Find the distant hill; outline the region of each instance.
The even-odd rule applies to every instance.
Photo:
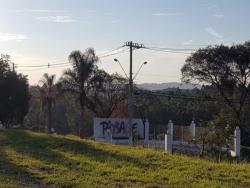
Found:
[[[201,85],[185,84],[180,83],[176,82],[171,82],[167,83],[148,83],[138,84],[137,86],[140,88],[148,90],[162,90],[172,88],[177,88],[187,90],[187,89],[189,90],[197,88],[197,89],[201,89],[202,86]]]

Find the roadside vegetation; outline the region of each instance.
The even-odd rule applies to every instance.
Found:
[[[117,146],[109,145],[79,138],[75,136],[62,136],[18,130],[5,130],[0,132],[0,187],[84,187],[166,187],[240,187],[250,187],[250,165],[244,163],[240,164],[223,162],[217,163],[197,158],[178,155],[169,155],[160,150],[121,146]]]

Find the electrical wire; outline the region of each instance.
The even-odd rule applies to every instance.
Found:
[[[144,49],[155,51],[162,52],[172,53],[185,54],[190,55],[191,53],[192,52],[182,51],[178,51],[180,50],[176,51],[172,50],[158,49],[145,47]]]
[[[158,47],[148,46],[144,48],[153,49],[163,50],[176,51],[194,51],[197,49],[189,48],[177,48],[163,47]]]
[[[152,46],[148,47],[144,47],[140,49],[145,49],[154,51],[172,53],[178,53],[190,55],[192,51],[196,50],[195,49],[189,48],[179,48],[161,47],[157,47]],[[50,68],[54,68],[63,67],[64,65],[68,66],[70,64],[68,63],[56,63],[52,64],[48,63],[49,64],[31,65],[17,65],[18,68],[34,68],[36,69],[22,70],[18,70],[21,71],[33,71],[46,69]],[[116,48],[104,53],[100,55],[99,56],[100,59],[105,58],[116,55],[128,52],[129,50],[129,48],[123,49],[124,47],[125,46],[120,46]],[[115,53],[110,53],[113,52]],[[121,50],[122,48],[123,50]],[[135,50],[134,48],[133,50]],[[115,52],[116,51],[118,52]]]
[[[18,64],[18,67],[23,67],[28,68],[31,67],[29,68],[36,67],[49,67],[47,68],[54,66],[61,65],[65,65],[70,63],[57,63],[53,64],[47,63],[49,64],[37,65],[21,65],[19,66]]]
[[[188,55],[192,52],[188,53],[187,51],[192,51],[196,49],[189,49],[185,48],[181,49],[177,48],[172,48],[154,47],[145,47],[141,49],[146,49],[155,51],[171,53],[177,53],[188,54]],[[102,54],[98,56],[100,57],[98,58],[104,58],[120,54],[124,53],[129,51],[129,48],[125,49],[121,51],[118,50],[120,50],[125,47],[123,46],[119,46],[121,47],[118,47]],[[17,65],[18,67],[33,68],[40,68],[45,67],[52,68],[54,66],[61,65],[65,65],[69,63],[57,63],[53,64],[47,63],[49,64],[32,65]],[[113,52],[116,51],[118,51],[114,53],[110,53]],[[133,50],[135,50],[134,48]]]
[[[33,68],[38,67],[36,68],[48,67],[48,68],[59,65],[65,65],[70,63],[57,63],[53,64],[47,63],[49,64],[32,65],[17,65],[18,67]],[[123,53],[128,49],[121,51],[119,51],[115,53],[110,54],[108,54],[112,52],[120,49],[124,47],[121,47],[123,46],[119,47],[115,49],[111,50],[108,52],[104,53],[100,56],[98,57],[103,58],[108,57],[114,55],[121,54],[119,53]]]
[[[171,95],[163,93],[157,92],[147,91],[143,90],[145,91],[139,91],[140,94],[150,95],[162,97],[173,98],[177,98],[190,100],[205,101],[212,102],[216,102],[221,99],[219,98],[218,98],[207,96],[202,97],[196,96],[192,96],[176,95]],[[238,103],[241,101],[238,99],[230,99],[229,98],[230,102],[234,103]],[[250,103],[250,101],[246,101],[246,103]]]
[[[97,55],[100,56],[104,56],[112,52],[119,50],[123,48],[123,46],[120,46],[116,48],[108,51],[109,52],[104,52],[103,54]]]
[[[66,65],[65,65],[50,67],[44,67],[32,69],[18,70],[19,71],[25,71],[25,72],[29,71],[33,71],[42,70],[54,68],[58,68],[70,66],[70,64]]]
[[[99,56],[99,58],[104,58],[115,55],[121,54],[129,51],[129,49],[125,49],[122,51],[110,54],[105,55],[103,56]]]

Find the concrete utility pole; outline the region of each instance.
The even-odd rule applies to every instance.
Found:
[[[132,121],[133,115],[133,62],[132,64],[133,56],[133,48],[139,49],[140,48],[144,48],[146,47],[142,44],[134,43],[131,41],[130,42],[126,42],[124,46],[128,46],[130,50],[130,65],[129,82],[129,90],[128,105],[129,123],[129,133],[130,131],[129,138],[129,144],[132,145],[133,143],[133,137],[132,139],[133,133]]]
[[[12,63],[13,67],[11,68],[13,68],[13,72],[15,72],[15,63]]]

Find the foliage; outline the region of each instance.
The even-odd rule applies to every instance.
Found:
[[[166,125],[170,119],[173,121],[175,125],[189,125],[193,119],[199,127],[204,121],[207,122],[213,119],[215,115],[219,113],[221,107],[217,102],[202,100],[202,101],[194,99],[200,97],[204,97],[204,93],[210,92],[207,88],[203,88],[200,90],[185,90],[175,89],[171,89],[153,92],[147,92],[143,91],[139,92],[136,98],[137,108],[137,117],[149,120],[150,124],[150,132],[154,134],[153,138],[157,138],[157,134],[163,134],[166,130]]]
[[[42,110],[46,115],[47,121],[46,120],[47,131],[50,132],[51,132],[52,126],[52,109],[54,106],[56,98],[55,78],[55,75],[53,75],[49,76],[46,72],[43,76],[43,78],[38,82],[42,85],[39,87],[40,94],[40,98],[41,102]]]
[[[28,111],[29,103],[29,97],[28,82],[26,76],[22,75],[23,74],[18,74],[14,71],[11,71],[9,65],[11,63],[10,58],[10,56],[6,55],[1,55],[0,62],[0,116],[0,120],[6,127],[16,124],[21,124],[23,121],[24,117]]]
[[[234,45],[230,47],[225,46],[221,45],[212,47],[211,45],[204,49],[200,49],[194,53],[186,60],[186,64],[182,68],[182,77],[183,81],[188,82],[193,82],[197,81],[203,83],[210,84],[215,87],[219,91],[220,95],[225,103],[230,107],[233,112],[238,125],[242,128],[247,129],[242,122],[242,112],[248,98],[249,93],[250,73],[250,42],[243,43],[245,44]]]
[[[89,48],[83,53],[79,51],[73,51],[69,56],[69,60],[73,67],[72,69],[67,69],[69,70],[64,71],[63,76],[61,79],[62,85],[62,89],[69,92],[76,93],[78,96],[78,100],[80,105],[81,111],[81,122],[79,125],[78,129],[78,133],[80,137],[86,136],[86,132],[84,130],[84,120],[84,115],[86,104],[87,88],[90,78],[94,75],[94,71],[97,69],[96,64],[98,60],[98,58],[95,53],[94,49],[90,48]]]
[[[0,173],[0,187],[101,187],[250,187],[250,168],[249,164],[242,164],[216,163],[196,158],[165,154],[163,151],[151,149],[139,148],[132,148],[121,146],[114,146],[81,139],[74,136],[56,136],[26,131],[6,130],[0,133]]]
[[[108,118],[112,116],[113,113],[117,110],[118,110],[119,104],[123,102],[127,98],[127,94],[126,89],[125,87],[127,83],[126,79],[117,74],[111,74],[111,75],[102,70],[96,70],[94,75],[91,79],[88,87],[87,106],[90,110],[94,112],[98,117],[104,117]]]

